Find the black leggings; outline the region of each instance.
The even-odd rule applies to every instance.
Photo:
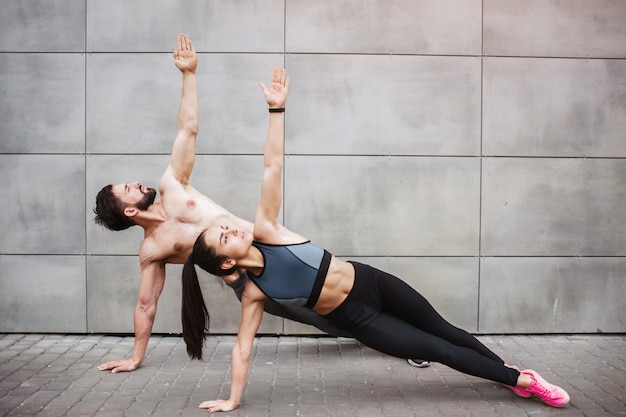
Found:
[[[519,375],[519,371],[504,366],[504,361],[469,333],[452,325],[442,318],[425,298],[410,286],[396,277],[364,264],[352,262],[355,269],[355,283],[350,293],[344,302],[333,311],[325,316],[329,321],[353,334],[355,338],[367,346],[384,353],[401,358],[418,358],[441,363],[464,373],[509,385],[516,386]]]

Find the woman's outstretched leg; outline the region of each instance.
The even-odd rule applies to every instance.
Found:
[[[502,383],[513,390],[516,394],[524,398],[537,397],[549,405],[557,407],[562,407],[569,403],[569,396],[565,390],[546,381],[536,372],[532,370],[526,370],[520,371],[515,368],[509,367],[499,361],[488,358],[472,349],[459,346],[410,325],[389,314],[381,313],[375,320],[353,332],[359,341],[376,350],[398,357],[416,356],[435,362],[439,362],[464,373]]]
[[[483,344],[475,337],[466,331],[454,326],[445,320],[434,308],[426,298],[405,282],[394,276],[369,266],[361,264],[355,264],[360,277],[365,275],[365,279],[375,285],[375,290],[380,303],[378,307],[381,311],[395,316],[417,328],[446,340],[452,344],[473,350],[483,356],[503,364],[506,362]]]
[[[497,356],[495,360],[482,354],[471,348],[456,345],[447,340],[415,327],[408,323],[388,313],[381,313],[367,325],[351,331],[359,341],[374,349],[390,355],[402,358],[415,356],[431,361],[438,362],[464,373],[512,386],[516,386],[520,372],[515,369],[507,367]]]
[[[442,318],[425,298],[406,283],[391,275],[365,265],[355,263],[356,277],[355,285],[349,297],[351,301],[330,315],[341,316],[346,324],[352,324],[350,331],[363,343],[377,350],[398,357],[418,357],[442,363],[464,373],[502,383],[513,388],[514,392],[523,397],[537,396],[549,405],[561,407],[569,403],[569,396],[563,389],[548,383],[535,372],[531,370],[520,371],[516,368],[507,367],[503,360],[469,333],[452,325]],[[357,321],[347,317],[361,317]]]

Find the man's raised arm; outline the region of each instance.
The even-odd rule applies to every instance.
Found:
[[[181,71],[183,78],[183,87],[178,116],[178,133],[173,146],[170,163],[167,169],[177,181],[185,185],[187,184],[195,162],[195,145],[198,128],[198,98],[196,78],[197,56],[192,42],[186,35],[182,34],[178,38],[178,45],[174,55],[175,65]]]

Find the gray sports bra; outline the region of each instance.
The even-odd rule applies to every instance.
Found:
[[[330,253],[309,241],[303,243],[286,245],[275,245],[256,242],[252,244],[260,250],[264,258],[264,268],[257,277],[248,271],[249,276],[265,295],[277,302],[284,304],[294,304],[303,305],[310,308],[314,306],[318,299],[327,274],[331,259]]]

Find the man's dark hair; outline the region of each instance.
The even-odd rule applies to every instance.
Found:
[[[126,216],[124,213],[125,208],[120,200],[113,194],[112,189],[113,186],[110,184],[102,188],[103,189],[96,195],[96,206],[93,211],[96,215],[95,220],[94,218],[95,223],[101,225],[110,230],[115,231],[122,231],[136,224],[131,217]]]

